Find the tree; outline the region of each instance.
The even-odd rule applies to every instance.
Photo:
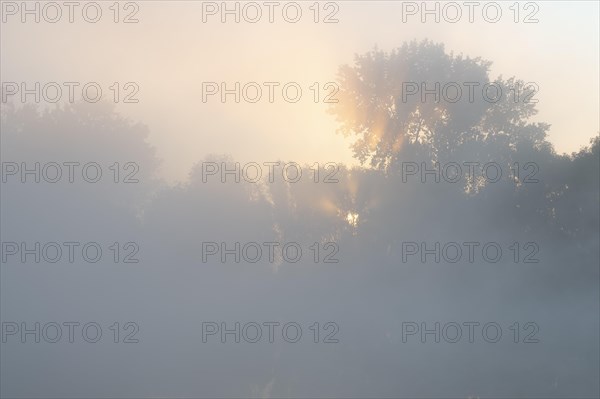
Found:
[[[505,80],[501,77],[491,82],[488,71],[491,63],[480,58],[472,58],[446,53],[443,45],[425,41],[418,43],[414,41],[388,53],[376,49],[364,55],[357,55],[353,66],[343,65],[339,71],[340,90],[339,101],[330,110],[341,124],[339,132],[347,136],[359,136],[352,146],[356,158],[363,164],[369,161],[372,167],[385,170],[401,161],[403,154],[421,154],[430,161],[454,160],[465,152],[471,157],[482,155],[481,148],[489,145],[510,149],[525,142],[534,147],[543,146],[548,124],[529,122],[529,118],[536,114],[534,99],[535,88],[513,78]],[[489,147],[483,153],[491,152]]]

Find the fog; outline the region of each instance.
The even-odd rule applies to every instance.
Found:
[[[550,95],[565,82],[545,80],[551,72],[533,68],[537,61],[509,59],[499,28],[479,39],[467,35],[474,25],[433,24],[425,41],[424,24],[366,42],[339,39],[342,55],[287,69],[286,57],[275,58],[250,80],[264,82],[296,81],[310,98],[312,82],[319,81],[320,101],[237,103],[212,96],[212,103],[162,93],[160,80],[144,87],[147,71],[139,65],[139,78],[108,78],[88,65],[69,78],[63,70],[55,80],[23,60],[48,50],[27,35],[29,55],[9,61],[4,52],[14,53],[26,25],[2,23],[2,93],[21,89],[5,82],[96,81],[111,95],[101,101],[21,102],[20,92],[2,99],[0,147],[1,162],[0,396],[8,398],[284,397],[421,398],[600,397],[600,138],[598,134],[598,90],[580,91],[577,97]],[[188,88],[198,90],[202,82],[241,81],[252,75],[252,53],[276,45],[273,41],[263,46],[247,43],[238,66],[209,57],[211,75],[193,76],[185,64],[163,76],[193,82]],[[353,36],[370,27],[380,33],[392,28],[374,18],[397,11],[401,3],[378,3],[372,7],[339,2],[339,20],[370,12]],[[200,1],[173,4],[140,2],[140,21],[164,11],[164,20],[200,18]],[[300,36],[286,24],[257,24],[253,34],[296,37],[299,59],[311,52]],[[121,88],[128,79],[140,83],[140,103],[113,102],[109,83],[118,80]],[[598,41],[597,12],[594,25],[575,35],[577,55]],[[573,79],[597,88],[598,60],[573,72]],[[169,47],[159,42],[163,54],[133,46],[142,65],[143,54],[169,62]],[[43,21],[30,29],[61,37],[70,25],[44,25]],[[552,20],[559,6],[541,2],[540,19]],[[313,35],[337,38],[334,26],[319,26]],[[224,52],[228,37],[216,35],[211,49]],[[531,59],[544,59],[553,47],[549,40]],[[459,99],[450,91],[431,92],[436,85],[463,89]],[[236,39],[247,27],[242,20],[227,33]],[[96,36],[110,28],[79,23],[70,28],[97,29]],[[214,21],[201,27],[226,33],[226,26]],[[511,73],[522,68],[535,76],[522,77]],[[581,16],[597,5],[569,12]],[[498,70],[494,53],[508,70]],[[62,60],[77,60],[76,50]],[[550,114],[560,127],[541,117]],[[176,15],[188,3],[188,15]],[[283,143],[303,142],[298,149]],[[137,31],[131,43],[142,43]],[[321,101],[330,93],[336,101]]]

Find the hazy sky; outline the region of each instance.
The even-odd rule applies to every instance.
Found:
[[[503,17],[497,24],[487,23],[476,9],[474,23],[469,23],[465,14],[459,22],[422,23],[417,15],[402,23],[402,2],[338,1],[337,24],[314,24],[309,2],[301,3],[304,15],[298,24],[287,23],[276,9],[274,23],[268,23],[266,12],[258,23],[220,23],[219,15],[208,17],[207,23],[202,23],[202,2],[176,2],[139,1],[138,24],[114,24],[107,3],[103,3],[104,17],[98,24],[85,23],[76,12],[76,23],[20,23],[18,17],[11,16],[2,26],[2,81],[50,82],[57,81],[99,82],[109,95],[110,82],[136,82],[140,88],[138,104],[118,104],[118,110],[132,119],[147,124],[151,131],[150,140],[163,160],[162,173],[170,179],[184,179],[193,163],[210,153],[226,153],[241,161],[285,159],[301,162],[352,161],[347,139],[335,134],[336,123],[326,112],[327,104],[314,104],[309,87],[315,82],[322,84],[335,80],[338,65],[352,62],[355,53],[363,53],[375,47],[388,51],[407,41],[427,38],[445,44],[447,50],[493,61],[491,76],[516,77],[539,85],[537,120],[552,124],[548,138],[559,152],[575,152],[599,131],[599,59],[598,2],[537,2],[539,24],[513,23],[509,2],[502,2]],[[302,100],[293,104],[284,102],[278,90],[274,104],[265,101],[267,91],[264,87],[263,100],[255,104],[221,103],[217,95],[202,103],[202,82],[282,82],[298,82],[303,89]],[[521,10],[521,18],[533,10]],[[331,8],[322,11],[321,18],[329,12]]]

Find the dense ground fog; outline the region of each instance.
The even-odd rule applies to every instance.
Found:
[[[402,81],[493,82],[509,93],[519,79],[488,76],[488,62],[446,53],[441,45],[412,42],[392,52],[375,50],[340,68],[340,101],[329,110],[339,120],[340,132],[353,139],[353,150],[363,166],[289,164],[294,160],[261,160],[240,166],[236,177],[236,160],[223,153],[199,160],[184,183],[169,186],[158,177],[160,161],[146,139],[148,128],[121,117],[109,104],[78,104],[44,108],[2,104],[1,243],[2,395],[8,397],[478,397],[597,397],[599,393],[599,142],[597,134],[582,151],[569,155],[556,153],[545,137],[548,125],[530,122],[536,105],[521,100],[437,102],[417,96],[402,99]],[[82,338],[82,325],[93,322],[101,326],[103,335],[94,344],[95,331]],[[35,331],[35,322],[41,323],[37,344],[35,332],[23,335],[23,327]],[[78,322],[70,343],[68,322]],[[57,339],[55,324],[61,325],[62,336]],[[255,179],[258,164],[262,175]]]

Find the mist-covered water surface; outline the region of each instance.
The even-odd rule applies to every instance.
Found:
[[[1,148],[0,217],[0,394],[1,398],[596,398],[600,396],[600,268],[599,7],[597,2],[425,2],[380,1],[216,2],[190,1],[47,2],[0,1]]]

